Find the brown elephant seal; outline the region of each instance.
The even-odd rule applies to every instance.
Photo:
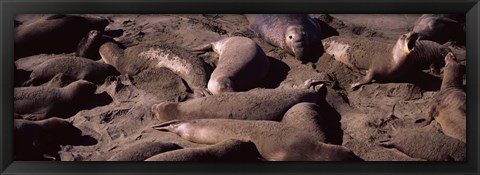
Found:
[[[345,147],[337,145],[326,144],[314,139],[312,135],[290,126],[279,122],[270,121],[237,120],[233,119],[199,119],[195,120],[189,120],[181,121],[177,120],[171,121],[154,126],[156,130],[172,132],[187,140],[197,143],[210,144],[214,144],[229,139],[249,140],[255,143],[258,151],[265,160],[272,161],[334,161],[361,160],[352,151]]]
[[[73,80],[86,80],[94,83],[99,84],[103,83],[108,76],[112,76],[120,74],[113,66],[88,59],[80,57],[60,55],[51,55],[52,58],[34,67],[30,75],[30,79],[24,83],[24,86],[39,85],[44,83],[48,81],[53,78],[56,74],[62,73],[64,77]]]
[[[173,143],[166,143],[157,141],[153,141],[149,140],[150,141],[141,141],[138,143],[134,143],[134,144],[127,147],[123,150],[112,156],[108,161],[144,161],[144,160],[161,153],[182,148],[178,145]]]
[[[74,138],[81,136],[82,131],[77,128],[67,121],[59,118],[54,117],[48,119],[37,121],[31,121],[20,119],[15,119],[14,122],[15,156],[15,160],[58,160],[58,154],[59,144],[63,144]]]
[[[326,138],[325,133],[323,130],[325,122],[325,118],[320,113],[320,108],[317,104],[309,102],[303,102],[297,104],[293,106],[286,112],[281,121],[281,122],[289,125],[310,134],[319,141],[326,142]]]
[[[444,70],[442,84],[440,90],[437,94],[433,101],[432,100],[433,105],[429,114],[427,117],[427,121],[431,121],[434,119],[439,123],[442,129],[443,133],[449,136],[460,140],[466,143],[466,94],[463,90],[463,77],[462,77],[466,70],[461,64],[456,61],[454,54],[450,52],[445,58],[446,64]]]
[[[270,62],[261,48],[251,39],[244,37],[229,37],[216,42],[210,43],[192,50],[197,51],[205,51],[212,50],[218,54],[219,54],[219,58],[218,63],[211,75],[207,86],[209,91],[213,94],[219,94],[223,92],[231,92],[248,90],[259,84],[266,76],[269,71]]]
[[[424,14],[417,20],[413,29],[413,32],[419,33],[419,40],[428,40],[436,42],[442,44],[446,43],[448,41],[452,41],[465,42],[466,34],[462,25],[462,23],[465,19],[465,15],[455,15],[435,14]],[[461,18],[463,16],[463,20]]]
[[[257,150],[254,143],[249,141],[244,141],[233,139],[229,140],[226,140],[216,144],[197,148],[187,148],[170,151],[158,154],[147,159],[144,161],[239,161],[258,160],[259,157],[261,157]]]
[[[393,134],[391,139],[382,141],[380,145],[389,148],[395,148],[411,157],[424,159],[430,161],[448,161],[452,160],[459,161],[466,161],[466,144],[459,140],[445,135],[441,133],[430,125],[423,128],[410,129],[398,130],[394,130]]]
[[[267,42],[282,49],[295,56],[296,59],[303,62],[307,62],[315,59],[316,53],[323,50],[321,39],[321,28],[319,23],[308,15],[306,14],[245,14],[249,24],[250,29],[256,33],[261,38]]]
[[[428,40],[418,40],[419,34],[411,32],[401,35],[391,51],[391,58],[380,58],[375,60],[368,69],[367,75],[363,77],[363,79],[351,85],[351,89],[355,89],[363,85],[372,82],[372,80],[381,81],[390,81],[415,71],[418,71],[430,68],[431,71],[438,74],[440,69],[444,64],[444,58],[447,53],[451,51],[449,48]]]
[[[207,89],[207,85],[209,74],[205,63],[198,57],[186,50],[172,45],[160,44],[145,44],[129,47],[124,50],[117,44],[113,42],[106,42],[99,47],[99,52],[104,62],[113,66],[121,73],[124,74],[135,75],[144,70],[150,68],[166,68],[175,73],[183,79],[194,93],[198,97],[209,95],[210,93]]]
[[[35,120],[39,120],[51,117],[68,117],[73,115],[80,110],[76,109],[80,104],[85,103],[94,93],[96,89],[96,85],[84,80],[78,80],[62,88],[55,88],[39,86],[35,87],[22,87],[14,88],[14,112],[21,115],[32,115],[27,119]]]
[[[311,89],[257,89],[245,92],[227,92],[217,95],[210,96],[203,98],[194,99],[183,102],[164,102],[152,105],[151,110],[159,121],[163,122],[171,120],[176,120],[210,118],[248,119],[249,120],[273,120],[280,121],[287,110],[291,108],[294,105],[301,102],[316,102],[322,95]]]
[[[81,39],[91,30],[103,30],[109,24],[108,20],[103,18],[90,16],[66,15],[58,14],[56,15],[49,15],[41,18],[33,23],[19,26],[15,29],[14,40],[14,57],[16,61],[19,58],[42,53],[54,53],[58,54],[63,53],[73,53],[77,48],[77,46]]]

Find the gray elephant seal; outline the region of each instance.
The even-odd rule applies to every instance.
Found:
[[[430,161],[447,161],[451,160],[460,161],[466,161],[466,144],[459,140],[445,135],[441,133],[430,125],[429,126],[422,128],[403,130],[394,130],[394,132],[391,139],[382,141],[380,145],[388,148],[395,148],[411,157],[424,159]]]
[[[58,145],[77,137],[81,136],[82,131],[75,127],[69,122],[65,120],[54,117],[39,121],[31,121],[20,119],[16,119],[14,120],[15,160],[56,160],[57,158]]]
[[[211,94],[207,89],[207,85],[209,74],[205,63],[200,59],[186,50],[172,45],[156,44],[143,44],[127,48],[124,50],[117,44],[113,42],[106,42],[99,47],[99,52],[104,62],[113,66],[122,74],[136,75],[143,70],[150,68],[166,68],[177,74],[185,81],[196,96],[203,96]]]
[[[436,96],[436,98],[432,101],[433,105],[429,114],[427,117],[427,121],[430,121],[434,119],[439,123],[444,133],[449,136],[460,140],[466,143],[466,94],[463,90],[463,75],[465,71],[464,67],[456,61],[454,54],[450,52],[445,58],[446,65],[445,65],[442,84],[439,92]]]
[[[93,95],[96,89],[96,85],[84,80],[78,80],[62,88],[53,88],[40,86],[36,87],[24,87],[14,88],[14,112],[21,115],[32,115],[27,119],[35,120],[39,120],[51,117],[68,117],[73,115],[80,110],[75,108],[86,101],[89,97]]]
[[[64,77],[73,80],[86,80],[97,84],[101,84],[105,81],[106,77],[120,74],[113,66],[88,59],[80,57],[60,55],[51,55],[52,58],[34,67],[30,75],[30,79],[24,83],[24,86],[37,85],[43,84],[53,78],[56,74],[62,73]]]
[[[246,119],[251,120],[273,120],[280,121],[287,110],[291,108],[294,105],[301,102],[315,102],[321,97],[316,91],[309,89],[258,89],[245,92],[228,92],[217,95],[194,99],[183,102],[163,102],[158,104],[154,104],[151,109],[159,121],[163,122],[176,119],[180,120],[187,119],[214,118]]]
[[[182,148],[178,145],[173,143],[167,143],[155,141],[141,141],[140,143],[136,143],[127,147],[122,151],[112,156],[108,161],[144,161],[144,160],[161,153]]]
[[[171,121],[154,126],[156,130],[172,132],[187,140],[198,143],[211,144],[218,143],[228,139],[251,140],[256,146],[258,151],[264,159],[271,161],[335,161],[358,160],[360,159],[351,151],[344,146],[326,144],[319,141],[315,140],[313,136],[288,125],[279,122],[271,121],[233,120],[235,119],[198,119],[196,120],[176,121]]]
[[[391,52],[392,56],[389,58],[380,58],[375,60],[369,67],[367,75],[360,81],[352,84],[350,88],[355,89],[362,85],[370,83],[372,80],[383,81],[389,81],[414,71],[418,71],[430,68],[435,73],[439,73],[440,68],[444,65],[444,58],[447,53],[451,51],[450,49],[432,41],[422,40],[418,40],[418,33],[410,32],[400,36],[393,48]]]
[[[436,42],[442,44],[446,43],[448,41],[456,41],[465,42],[466,32],[465,34],[464,28],[462,24],[461,16],[457,15],[432,14],[431,14],[424,14],[417,20],[413,29],[413,32],[419,33],[419,39],[424,40],[428,40]],[[465,16],[463,16],[463,20],[465,20]]]
[[[244,141],[233,139],[229,140],[226,140],[216,144],[198,148],[187,148],[170,151],[153,156],[144,161],[237,161],[258,160],[259,157],[261,157],[256,148],[254,143],[249,141]]]
[[[207,86],[209,91],[213,94],[219,94],[223,92],[245,91],[255,87],[260,81],[264,79],[269,71],[270,62],[261,48],[251,39],[244,37],[229,37],[216,42],[210,43],[192,50],[197,51],[207,51],[213,49],[213,51],[219,54],[219,58],[218,63],[211,75]]]
[[[298,60],[305,62],[313,60],[312,56],[316,54],[313,53],[323,50],[321,40],[321,28],[319,23],[308,15],[306,14],[245,14],[246,17],[250,25],[250,29],[256,33],[261,38],[273,45],[281,48],[294,56]]]
[[[36,21],[30,24],[20,26],[15,29],[14,44],[14,56],[15,60],[24,57],[44,53],[73,53],[77,48],[77,46],[81,39],[91,30],[103,30],[109,23],[107,19],[97,17],[57,14],[59,15],[51,15],[43,17]]]

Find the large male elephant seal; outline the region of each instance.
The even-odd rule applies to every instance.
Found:
[[[62,88],[56,88],[40,86],[34,87],[22,87],[14,88],[14,113],[27,116],[26,118],[33,120],[38,120],[53,117],[68,117],[73,115],[80,110],[79,107],[89,99],[89,97],[92,97],[96,89],[96,85],[84,80],[78,80]]]
[[[212,73],[208,82],[208,90],[213,94],[219,94],[223,92],[246,91],[256,86],[260,81],[264,79],[269,71],[269,60],[261,48],[251,39],[244,37],[229,37],[216,42],[211,43],[192,49],[195,51],[203,51],[212,50],[219,54],[219,58],[218,63],[215,69]]]
[[[172,45],[162,44],[147,43],[126,48],[124,51],[117,43],[106,40],[106,42],[101,45],[99,49],[100,56],[104,62],[113,66],[121,73],[124,74],[135,75],[144,70],[150,68],[166,68],[177,74],[185,81],[196,96],[203,96],[211,94],[207,89],[207,84],[209,76],[206,65],[202,60],[193,54],[186,50]]]
[[[459,63],[457,63],[454,54],[450,52],[445,58],[446,65],[445,65],[442,84],[440,90],[432,102],[433,105],[429,114],[427,122],[434,119],[439,123],[441,127],[443,132],[447,135],[460,140],[466,143],[466,93],[464,92],[462,87],[463,77],[462,77],[465,72],[464,67]]]
[[[32,71],[30,75],[30,79],[24,83],[24,86],[39,85],[48,81],[58,74],[63,74],[63,76],[75,81],[83,79],[95,83],[100,84],[105,81],[106,77],[114,75],[119,75],[119,72],[112,66],[107,64],[94,61],[86,58],[64,55],[48,55],[53,58],[51,58],[37,66],[33,67]]]
[[[391,57],[385,58],[377,58],[373,61],[368,69],[367,75],[361,80],[351,85],[351,89],[355,89],[362,85],[370,83],[372,80],[383,81],[390,81],[407,74],[416,71],[418,71],[430,68],[435,73],[439,73],[439,69],[444,65],[444,58],[447,53],[451,51],[450,49],[432,41],[422,40],[417,40],[419,36],[418,33],[410,32],[409,33],[401,35],[391,51]]]
[[[326,144],[314,139],[315,137],[296,128],[280,122],[272,121],[234,120],[236,119],[199,119],[195,120],[189,120],[181,121],[177,120],[171,121],[154,126],[155,129],[162,131],[168,131],[176,134],[187,140],[198,143],[213,144],[229,139],[249,140],[255,143],[258,151],[264,159],[271,161],[334,161],[361,160],[352,151],[345,147],[337,145]]]
[[[303,62],[308,62],[314,60],[320,56],[323,51],[321,40],[321,28],[319,23],[308,15],[306,14],[245,14],[246,17],[250,25],[250,29],[256,33],[260,37],[272,45],[279,47],[291,54],[294,55],[297,60],[301,60]]]
[[[411,157],[424,159],[430,161],[448,161],[452,160],[459,161],[465,161],[467,156],[466,151],[467,151],[465,143],[459,140],[445,135],[441,133],[435,128],[431,125],[430,125],[423,128],[411,129],[394,130],[393,134],[391,139],[381,141],[380,145],[389,148],[395,148]]]
[[[456,15],[434,14],[424,14],[417,20],[413,29],[413,32],[419,33],[419,39],[424,40],[430,40],[442,44],[446,43],[448,41],[456,41],[464,44],[466,36],[463,24],[465,20],[465,15]]]
[[[144,161],[237,161],[258,160],[260,156],[253,142],[231,139],[212,145],[202,147],[194,148],[187,148],[170,151],[158,154],[147,159]]]
[[[82,131],[77,128],[67,121],[59,118],[55,117],[39,121],[31,121],[20,119],[14,119],[14,132],[15,160],[27,160],[31,161],[38,160],[56,160],[58,157],[59,144],[64,144],[73,140],[81,136]]]
[[[24,57],[44,53],[72,53],[76,51],[78,43],[90,30],[103,30],[109,24],[108,20],[103,18],[90,16],[66,15],[58,14],[56,15],[49,15],[41,18],[33,23],[19,26],[15,29],[14,42],[14,56],[15,60]]]
[[[154,104],[151,109],[159,121],[163,122],[176,119],[180,120],[187,119],[216,118],[244,119],[253,120],[273,120],[280,121],[287,110],[288,110],[294,105],[301,102],[317,102],[322,95],[314,90],[310,89],[255,89],[247,92],[228,92],[203,98],[194,99],[183,102],[163,102],[158,104]]]

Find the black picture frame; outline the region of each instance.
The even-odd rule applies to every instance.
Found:
[[[48,0],[43,1],[25,0],[1,0],[0,5],[1,16],[0,25],[0,71],[0,80],[2,84],[0,91],[1,104],[0,109],[1,114],[0,123],[0,174],[169,174],[312,174],[441,174],[479,174],[478,159],[479,122],[478,104],[479,52],[480,4],[478,0],[335,0],[220,0],[128,0]],[[238,163],[230,162],[213,163],[209,162],[51,162],[13,161],[13,39],[14,19],[15,15],[26,13],[69,13],[108,14],[112,13],[133,14],[160,13],[464,13],[467,17],[467,100],[468,158],[466,162],[242,162]]]

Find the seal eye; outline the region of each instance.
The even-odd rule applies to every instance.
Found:
[[[288,38],[291,39],[294,37],[291,35],[289,35]]]

